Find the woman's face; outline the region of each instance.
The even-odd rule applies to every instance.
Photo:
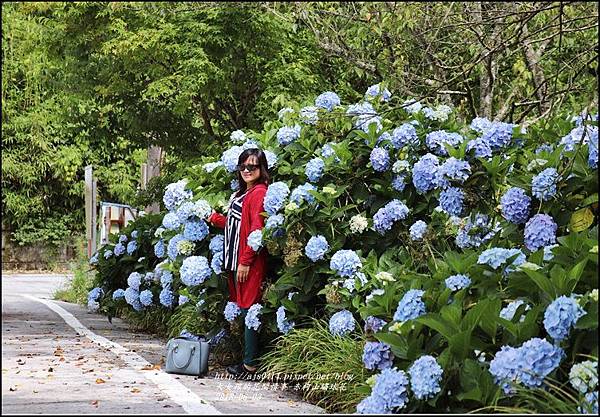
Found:
[[[253,185],[260,177],[261,172],[259,163],[258,158],[254,155],[250,155],[240,166],[240,171],[242,178],[246,183],[249,186]]]

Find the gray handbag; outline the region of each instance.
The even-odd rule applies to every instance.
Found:
[[[195,340],[184,337],[177,337],[169,340],[166,347],[166,365],[165,372],[170,373],[192,375],[199,376],[208,373],[208,362],[210,347],[209,342]]]

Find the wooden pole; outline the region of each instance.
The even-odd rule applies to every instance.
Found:
[[[90,164],[84,168],[85,194],[85,219],[86,229],[87,251],[88,259],[93,255],[93,243],[92,245],[93,237],[93,202],[93,168]]]

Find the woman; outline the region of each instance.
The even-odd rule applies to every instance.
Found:
[[[265,249],[255,252],[247,243],[248,235],[253,231],[264,227],[264,217],[260,214],[264,211],[263,202],[269,181],[267,160],[263,151],[254,148],[243,151],[238,160],[238,169],[237,176],[239,184],[239,190],[230,198],[227,216],[215,212],[208,219],[210,223],[217,227],[225,229],[223,270],[228,271],[229,300],[237,303],[241,310],[241,318],[244,320],[250,306],[260,301],[262,284],[266,271],[266,262],[267,254]],[[227,371],[237,377],[256,371],[256,359],[258,348],[258,331],[244,326],[244,359],[242,363],[228,367]]]

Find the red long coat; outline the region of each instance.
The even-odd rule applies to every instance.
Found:
[[[247,243],[248,236],[252,231],[263,228],[265,219],[261,214],[264,210],[263,202],[267,189],[265,184],[259,183],[250,189],[243,201],[240,228],[240,235],[238,257],[238,264],[250,266],[248,277],[243,283],[237,282],[237,291],[234,285],[232,272],[228,273],[229,300],[235,302],[242,308],[248,308],[255,303],[259,303],[262,295],[262,285],[266,272],[267,253],[266,248],[261,248],[257,254]],[[225,228],[227,221],[227,217],[218,213],[213,213],[209,218],[209,222],[220,228]]]

